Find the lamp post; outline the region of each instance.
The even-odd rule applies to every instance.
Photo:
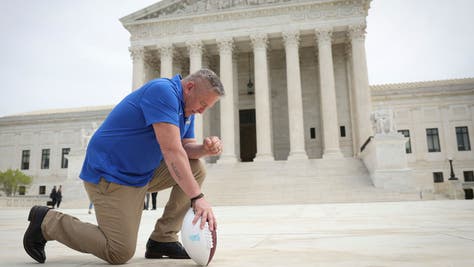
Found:
[[[453,170],[453,168],[452,161],[454,160],[450,159],[449,158],[450,168],[450,176],[449,180],[458,180],[457,176],[456,178]]]
[[[254,93],[254,83],[252,82],[251,75],[251,69],[250,56],[250,52],[249,55],[248,59],[249,67],[249,80],[247,84],[247,94],[249,95],[253,95]]]

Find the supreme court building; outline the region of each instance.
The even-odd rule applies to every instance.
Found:
[[[277,203],[276,197],[283,203],[306,203],[336,201],[423,199],[423,194],[432,198],[443,196],[452,198],[472,194],[474,159],[470,143],[473,139],[474,103],[474,79],[466,79],[369,86],[365,47],[366,21],[370,0],[164,0],[119,19],[131,35],[129,48],[133,65],[132,91],[156,77],[185,76],[203,67],[214,70],[221,78],[227,94],[204,116],[196,115],[195,130],[198,140],[210,135],[220,136],[226,146],[221,157],[208,159],[209,181],[208,189],[218,203],[231,204]],[[76,180],[89,137],[113,107],[90,107],[86,108],[31,113],[0,118],[0,168],[20,168],[37,178],[27,194],[36,195],[43,186]],[[251,200],[238,200],[230,193],[221,192],[227,184],[248,193]],[[447,181],[451,174],[450,159],[455,165],[457,182]],[[48,168],[44,168],[44,153],[48,154]],[[268,183],[273,185],[268,193]]]

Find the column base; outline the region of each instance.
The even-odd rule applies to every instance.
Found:
[[[328,151],[324,151],[322,158],[325,159],[339,159],[344,157],[340,150],[326,150]]]
[[[290,152],[290,153],[287,159],[288,161],[299,160],[307,160],[308,158],[307,153],[303,151],[300,151],[296,152]]]
[[[269,154],[257,154],[255,158],[252,160],[255,162],[263,162],[274,161],[274,159],[273,155]]]
[[[232,155],[221,155],[219,159],[217,161],[218,164],[231,164],[239,162],[239,161],[236,156]]]

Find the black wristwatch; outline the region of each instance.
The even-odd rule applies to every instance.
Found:
[[[196,200],[200,199],[204,197],[204,195],[205,194],[201,193],[195,197],[191,198],[191,207],[193,207]]]

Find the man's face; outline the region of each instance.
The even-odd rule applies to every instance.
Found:
[[[203,81],[189,81],[184,84],[184,88],[185,116],[188,117],[193,114],[197,113],[201,114],[209,108],[211,108],[219,99],[219,95],[212,90],[207,89],[208,83]]]

